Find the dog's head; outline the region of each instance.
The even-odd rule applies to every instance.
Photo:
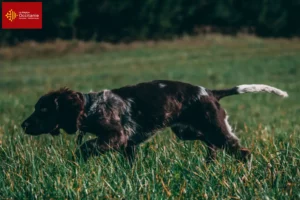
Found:
[[[34,135],[38,135],[46,133],[50,133],[52,135],[56,135],[60,134],[59,129],[64,129],[67,133],[71,134],[76,132],[78,128],[79,119],[83,113],[84,107],[84,102],[83,97],[81,93],[75,92],[66,88],[64,88],[59,90],[51,92],[47,94],[42,96],[38,101],[35,106],[35,110],[21,125],[24,130],[26,134]]]

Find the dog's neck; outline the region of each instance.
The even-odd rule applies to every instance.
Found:
[[[82,132],[87,132],[87,128],[85,124],[85,120],[88,116],[89,111],[94,101],[94,97],[95,98],[93,93],[81,93],[83,102],[83,111],[80,117],[79,118],[78,130]]]
[[[88,94],[81,94],[83,95],[84,105],[84,111],[85,113],[88,109],[89,110],[90,107],[92,103],[91,94],[87,93]]]

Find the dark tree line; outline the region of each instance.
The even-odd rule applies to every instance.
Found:
[[[29,39],[39,41],[49,40],[58,38],[67,39],[76,39],[106,41],[112,42],[151,39],[170,38],[174,36],[185,34],[192,34],[204,27],[214,27],[213,30],[230,34],[234,34],[245,28],[260,36],[270,37],[287,37],[300,35],[300,0],[43,0],[43,30],[1,30],[0,35],[0,42],[3,44],[12,44]]]

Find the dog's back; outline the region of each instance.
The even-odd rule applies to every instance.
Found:
[[[180,117],[181,113],[194,103],[198,101],[203,97],[208,97],[210,92],[202,87],[191,85],[191,84],[173,81],[165,81],[157,80],[151,82],[141,83],[136,85],[123,87],[118,89],[111,90],[111,92],[121,97],[125,101],[130,102],[131,112],[131,117],[143,128],[145,132],[162,127],[169,126],[173,123]]]

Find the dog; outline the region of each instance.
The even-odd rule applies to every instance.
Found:
[[[279,89],[266,85],[259,84],[241,85],[229,89],[213,90],[183,82],[166,80],[153,80],[155,81],[141,83],[110,90],[105,90],[98,92],[83,93],[64,88],[50,92],[39,99],[35,106],[35,110],[21,125],[26,134],[35,135],[39,135],[45,133],[49,133],[54,136],[60,134],[60,128],[69,134],[74,134],[78,131],[80,132],[77,142],[79,145],[85,133],[91,133],[96,135],[96,138],[88,141],[79,147],[78,156],[80,154],[85,161],[91,156],[102,154],[110,150],[120,151],[131,164],[134,162],[136,147],[150,138],[159,130],[169,126],[179,139],[184,140],[201,140],[207,145],[208,149],[206,159],[208,163],[216,159],[216,151],[219,149],[224,149],[231,155],[244,162],[248,160],[252,153],[246,148],[241,147],[239,139],[233,132],[231,127],[228,122],[228,117],[225,110],[220,105],[219,100],[228,96],[256,92],[264,92],[273,93],[283,97],[288,97],[287,93]]]

